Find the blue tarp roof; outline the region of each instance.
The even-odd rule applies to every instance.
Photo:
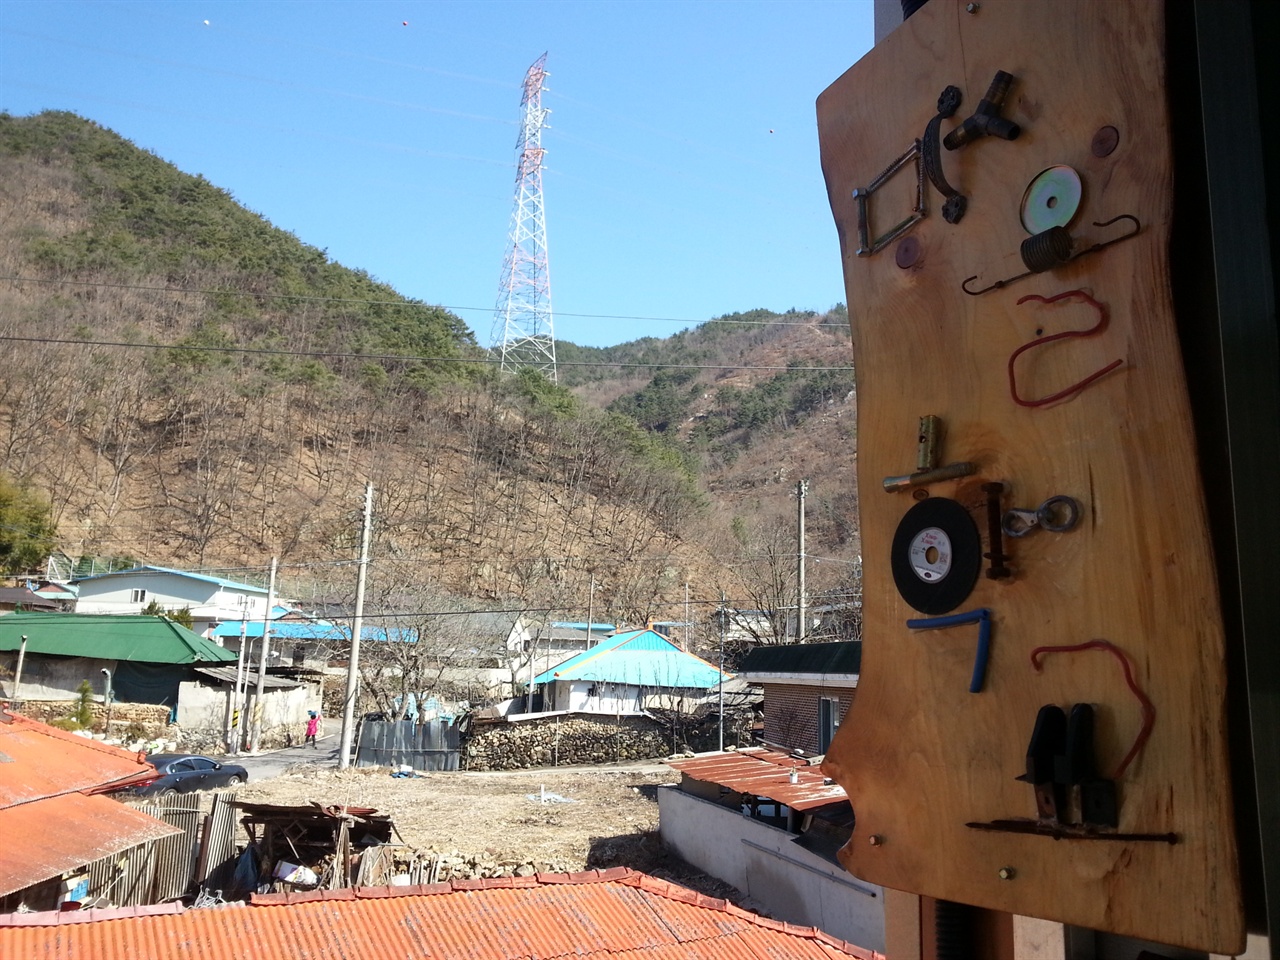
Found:
[[[533,684],[572,680],[615,683],[648,687],[710,688],[720,682],[720,671],[705,661],[681,650],[676,645],[651,629],[622,632],[605,639],[599,644],[566,660],[534,678]]]

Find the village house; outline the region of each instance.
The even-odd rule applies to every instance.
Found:
[[[153,602],[166,610],[189,609],[193,622],[192,629],[205,636],[222,622],[261,619],[266,616],[268,593],[266,588],[207,575],[145,564],[131,569],[75,579],[71,583],[78,591],[75,612],[83,614],[139,614]]]
[[[120,874],[120,863],[150,863],[157,843],[184,831],[101,794],[155,777],[155,768],[135,755],[0,709],[0,834],[4,839],[0,854],[0,914],[8,914],[20,908],[38,911],[78,906],[92,898]],[[0,956],[25,955],[0,948]]]
[[[543,710],[622,714],[639,713],[652,703],[651,698],[675,698],[702,697],[722,680],[720,671],[709,663],[682,650],[677,644],[650,628],[614,633],[597,644],[534,677],[532,684],[543,687]]]
[[[234,704],[237,655],[163,617],[68,614],[13,613],[0,618],[0,665],[6,669],[0,687],[8,698],[34,707],[39,700],[68,714],[82,682],[88,679],[96,696],[104,701],[109,686],[114,704],[162,706],[161,722],[177,723],[185,735],[199,735],[203,741],[222,741]],[[287,738],[287,731],[301,729],[309,710],[319,707],[319,685],[273,675],[266,679],[263,702],[264,739],[273,729]],[[131,722],[125,711],[116,710],[112,733],[118,736]],[[256,673],[244,670],[250,687]]]
[[[861,640],[840,642],[762,646],[750,651],[742,662],[738,675],[749,683],[762,686],[764,691],[764,742],[788,750],[799,750],[809,755],[824,755],[852,702],[857,686],[861,660]]]

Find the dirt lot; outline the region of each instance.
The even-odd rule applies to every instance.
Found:
[[[371,807],[391,816],[403,840],[413,848],[480,859],[511,867],[532,863],[536,869],[557,872],[625,865],[723,898],[738,899],[735,889],[703,874],[663,850],[658,835],[657,785],[676,782],[677,775],[659,765],[646,764],[627,767],[482,773],[467,772],[433,773],[409,779],[393,779],[386,769],[363,768],[344,771],[306,767],[273,779],[250,783],[239,789],[238,799],[252,802],[294,804],[313,801]]]

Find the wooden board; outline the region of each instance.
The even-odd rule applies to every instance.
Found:
[[[864,554],[864,651],[858,696],[824,764],[850,795],[858,825],[841,858],[851,873],[895,889],[1220,953],[1235,953],[1245,942],[1226,743],[1223,630],[1169,283],[1167,253],[1173,191],[1160,3],[983,2],[973,14],[955,0],[932,0],[821,95],[817,106],[823,167],[841,242],[858,386],[859,482]],[[976,475],[928,486],[929,496],[953,498],[970,510],[988,551],[984,481],[1005,482],[1004,506],[1035,507],[1052,495],[1070,495],[1083,505],[1076,529],[1005,541],[1013,577],[979,581],[955,612],[990,608],[994,629],[985,688],[968,693],[978,628],[913,631],[904,622],[920,615],[899,596],[889,565],[895,530],[915,500],[911,492],[884,493],[880,481],[916,468],[918,418],[933,413],[944,420],[943,462],[974,461]],[[1118,781],[1120,833],[1176,833],[1177,843],[1067,839],[971,829],[965,823],[1037,816],[1031,785],[1017,781],[1040,706],[1094,704],[1099,772],[1114,772],[1140,730],[1143,714],[1116,658],[1100,650],[1051,654],[1033,671],[1029,653],[1040,645],[1071,645],[1098,638],[1120,647],[1156,712],[1150,738]],[[941,194],[927,188],[927,217],[871,257],[860,257],[854,195],[922,136],[946,85],[960,86],[964,101],[943,135],[972,113],[999,69],[1017,77],[1003,114],[1023,127],[1016,141],[988,137],[941,156],[946,177],[969,201],[958,225],[943,221]],[[1040,171],[1056,163],[1072,166],[1083,179],[1083,202],[1068,230],[1087,244],[1124,234],[1125,225],[1091,226],[1124,213],[1140,219],[1137,237],[975,298],[961,291],[962,281],[976,274],[975,288],[1022,272],[1020,207],[1024,190]],[[1098,316],[1085,302],[1016,304],[1024,294],[1051,296],[1081,287],[1107,307],[1109,325],[1094,337],[1059,341],[1022,355],[1016,368],[1023,397],[1044,397],[1119,359],[1122,365],[1063,402],[1032,409],[1012,402],[1007,367],[1012,352],[1040,336],[1093,326]],[[915,196],[915,167],[910,164],[871,197],[873,234],[905,219]],[[1093,137],[1105,125],[1119,132],[1116,150],[1097,157]],[[898,266],[898,245],[908,239],[919,247],[914,265]]]

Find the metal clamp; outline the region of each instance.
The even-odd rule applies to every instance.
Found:
[[[1067,495],[1057,495],[1047,499],[1036,509],[1010,509],[1004,513],[1001,524],[1004,534],[1013,538],[1020,538],[1029,534],[1038,527],[1054,533],[1061,533],[1073,529],[1078,522],[1081,512],[1081,507],[1078,501]]]

